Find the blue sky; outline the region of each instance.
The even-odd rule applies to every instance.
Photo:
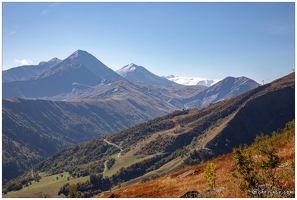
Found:
[[[141,65],[157,75],[169,75],[199,77],[213,79],[221,79],[227,76],[246,76],[255,80],[260,83],[264,80],[270,81],[294,69],[295,6],[294,2],[290,3],[203,3],[199,2],[191,3],[149,3],[142,2],[138,3],[2,3],[2,69],[4,70],[24,64],[37,64],[41,61],[47,61],[54,57],[64,59],[78,49],[85,50],[96,57],[110,68],[116,70],[130,63]]]

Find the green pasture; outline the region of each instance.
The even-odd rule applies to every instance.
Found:
[[[72,178],[72,176],[68,182],[67,178],[70,177],[68,172],[64,172],[62,177],[58,174],[47,176],[42,177],[39,182],[37,182],[33,181],[31,186],[30,184],[29,187],[24,187],[24,185],[22,190],[9,192],[5,195],[2,195],[3,198],[12,198],[29,197],[27,198],[34,197],[42,197],[41,194],[42,192],[45,196],[54,198],[65,197],[64,195],[58,195],[58,192],[63,185],[67,183],[71,184],[75,184],[79,182],[84,182],[89,179],[89,176],[77,178]]]
[[[112,169],[106,170],[106,172],[102,175],[107,176],[111,176],[119,170],[120,168],[129,166],[133,164],[144,160],[150,158],[154,156],[150,155],[148,156],[142,157],[126,156],[114,157],[116,161],[115,160],[115,164],[110,168]]]
[[[44,173],[40,174],[42,178],[41,178],[39,182],[32,181],[32,185],[29,185],[29,187],[24,187],[24,185],[22,190],[9,192],[1,197],[6,198],[18,198],[22,197],[29,198],[39,197],[40,198],[44,196],[54,198],[66,198],[62,193],[59,197],[58,192],[63,185],[67,183],[71,184],[75,184],[80,182],[84,182],[88,180],[90,176],[88,176],[77,178],[70,177],[69,172],[64,172],[63,177],[59,174],[48,176]],[[112,168],[106,171],[103,175],[106,176],[111,176],[115,173],[122,167],[126,167],[130,165],[152,157],[153,156],[137,157],[130,156],[128,157],[117,157],[118,153],[111,157],[115,157],[116,161]],[[69,176],[70,180],[67,179]]]

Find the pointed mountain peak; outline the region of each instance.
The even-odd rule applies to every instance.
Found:
[[[125,77],[127,74],[128,73],[135,71],[137,69],[142,68],[144,68],[133,63],[131,63],[127,65],[116,71],[117,73]]]
[[[133,64],[135,63],[131,63],[127,65],[117,71],[118,73],[122,71],[123,72],[131,72],[136,70],[138,71],[140,70],[144,72],[144,71],[147,72],[152,73],[150,72],[145,68],[139,65]]]
[[[97,76],[103,79],[104,79],[111,81],[120,80],[123,78],[115,72],[109,68],[104,64],[100,61],[94,56],[86,51],[82,50],[77,50],[64,60],[63,63],[72,63],[72,62],[80,64],[84,66],[93,73]]]
[[[86,51],[82,50],[78,50],[76,51],[69,56],[68,58],[73,59],[80,57],[84,57],[88,56],[95,57]]]
[[[137,65],[133,63],[129,63],[131,64],[126,65],[120,69],[116,71],[117,73],[123,77],[124,77],[130,81],[139,81],[148,83],[154,85],[166,86],[170,86],[174,85],[175,86],[179,86],[179,84],[173,82],[168,80],[167,79],[156,75],[151,72],[145,68],[141,66]]]

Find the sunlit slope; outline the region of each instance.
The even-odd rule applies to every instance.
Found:
[[[224,188],[219,192],[209,193],[210,197],[221,197],[225,198],[236,197],[240,198],[245,197],[251,197],[247,190],[240,190],[240,184],[242,181],[238,174],[233,152],[225,155],[202,164],[186,168],[175,173],[144,183],[121,188],[111,192],[106,192],[98,196],[106,198],[111,196],[123,198],[134,198],[138,197],[147,198],[177,198],[189,191],[196,191],[200,193],[205,192],[209,187],[203,176],[204,174],[205,168],[208,163],[212,163],[217,164],[215,186],[217,188]],[[276,149],[279,162],[275,169],[278,183],[277,186],[282,186],[282,188],[274,189],[274,190],[282,192],[280,197],[293,197],[295,190],[295,170],[294,166],[295,156],[295,126],[287,126],[286,128],[280,131],[279,129],[280,134],[276,133],[271,137],[264,137],[257,143],[255,143],[246,150],[254,152],[257,146],[267,146]],[[257,158],[255,153],[251,155],[256,158]],[[295,123],[294,121],[290,123]]]

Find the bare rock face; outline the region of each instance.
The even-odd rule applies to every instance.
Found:
[[[197,191],[189,191],[185,193],[185,194],[180,197],[181,198],[197,198],[199,196],[199,192]]]
[[[222,187],[217,187],[219,188],[213,188],[205,190],[198,194],[200,195],[196,196],[199,198],[216,197],[216,194],[224,190],[226,188]]]
[[[200,193],[197,191],[189,191],[185,193],[185,194],[180,197],[181,198],[200,198],[215,197],[217,193],[218,193],[224,190],[224,187],[220,187],[216,188],[213,188],[205,190]]]

